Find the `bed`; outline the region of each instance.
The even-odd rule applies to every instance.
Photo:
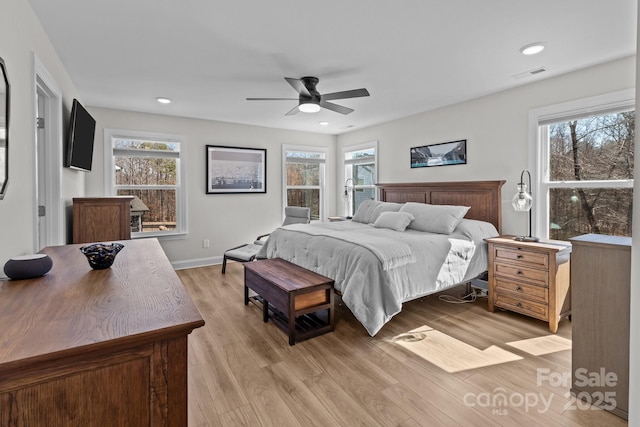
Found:
[[[470,181],[461,182],[378,184],[380,201],[368,201],[362,204],[351,221],[288,225],[274,230],[258,255],[261,258],[282,258],[300,266],[333,279],[344,303],[373,337],[393,316],[400,312],[403,303],[465,283],[487,270],[487,252],[484,238],[497,236],[501,230],[501,188],[505,181]]]

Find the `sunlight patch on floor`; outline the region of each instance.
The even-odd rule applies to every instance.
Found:
[[[537,356],[571,349],[572,345],[571,340],[555,335],[550,335],[506,343],[508,345],[535,356]]]
[[[522,359],[522,357],[495,346],[491,346],[483,351],[438,331],[425,324],[424,326],[396,336],[392,338],[391,342],[404,348],[444,370],[451,373],[509,362]]]

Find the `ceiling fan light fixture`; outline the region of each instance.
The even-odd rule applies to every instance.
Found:
[[[520,52],[525,55],[533,55],[538,53],[545,49],[545,43],[541,42],[537,42],[535,43],[530,44],[523,46],[520,50]]]
[[[307,76],[299,79],[287,77],[285,79],[296,91],[299,95],[298,99],[298,104],[286,113],[285,116],[291,116],[296,114],[300,111],[306,113],[318,113],[322,108],[345,115],[349,114],[355,110],[329,101],[369,96],[369,92],[364,88],[322,94],[317,91],[316,86],[319,80],[315,77]],[[296,98],[272,98],[245,98],[250,101],[267,100],[292,100]]]
[[[299,105],[298,108],[301,112],[310,113],[315,113],[320,111],[321,109],[320,105],[316,103],[307,102]]]

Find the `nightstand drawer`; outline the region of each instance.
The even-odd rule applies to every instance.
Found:
[[[513,311],[543,320],[548,320],[548,305],[546,304],[532,302],[527,300],[528,299],[511,297],[501,293],[497,293],[495,296],[495,305],[508,310]]]
[[[524,299],[532,301],[536,301],[541,303],[548,304],[548,288],[520,283],[508,280],[509,279],[496,278],[494,290],[499,294],[512,294],[511,296],[520,299]]]
[[[548,273],[546,270],[542,270],[497,262],[494,265],[494,274],[497,276],[502,276],[511,278],[517,280],[526,280],[540,285],[541,286],[548,286]]]
[[[515,263],[520,263],[541,268],[548,269],[549,261],[548,254],[544,253],[516,249],[499,246],[495,246],[495,255],[496,261],[505,261]]]

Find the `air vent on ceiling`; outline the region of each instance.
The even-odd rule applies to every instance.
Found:
[[[535,69],[512,75],[511,77],[515,79],[520,79],[532,76],[537,75],[546,71],[546,67],[540,67]]]

